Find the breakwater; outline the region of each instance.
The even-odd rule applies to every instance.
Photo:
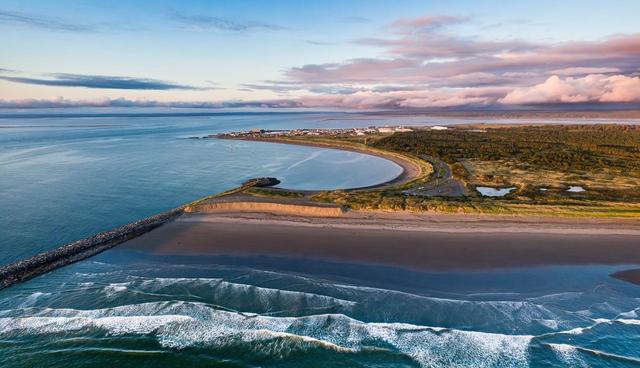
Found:
[[[172,220],[184,212],[184,206],[182,206],[159,214],[136,221],[120,227],[85,238],[49,251],[44,252],[27,259],[19,261],[0,267],[0,289],[8,287],[18,282],[24,281],[60,267],[83,260],[154,229],[168,221]]]
[[[209,200],[234,194],[267,181],[271,182],[280,181],[275,178],[256,178],[248,181],[241,186],[224,192],[205,197],[170,210],[124,225],[120,227],[85,238],[10,264],[0,267],[0,289],[6,288],[18,282],[24,281],[61,267],[83,260],[150,231],[175,218],[186,212],[192,212],[191,209],[201,203]]]

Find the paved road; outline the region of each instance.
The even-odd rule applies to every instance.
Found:
[[[427,183],[404,191],[405,194],[420,196],[425,196],[432,197],[436,196],[451,197],[460,197],[467,194],[466,187],[464,183],[457,179],[453,178],[451,166],[445,162],[432,156],[426,155],[421,155],[421,158],[431,163],[435,173],[433,180]]]

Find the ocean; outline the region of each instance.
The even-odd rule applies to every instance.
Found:
[[[280,129],[302,126],[345,126],[344,114],[222,114],[213,116],[167,117],[88,117],[12,118],[0,119],[0,209],[0,264],[6,264],[81,238],[131,222],[206,196],[236,187],[251,177],[274,176],[282,181],[281,187],[300,189],[327,189],[357,187],[391,180],[401,172],[401,168],[392,162],[363,154],[326,149],[211,139],[197,140],[188,137],[257,128]]]
[[[97,256],[0,291],[0,367],[181,367],[185,366],[240,367],[640,367],[640,287],[610,277],[611,273],[638,265],[588,265],[521,267],[486,270],[421,271],[382,265],[258,254],[207,256],[155,256],[127,249],[114,248]],[[324,149],[251,142],[187,139],[218,132],[256,128],[341,127],[393,124],[443,124],[442,119],[395,118],[339,113],[225,113],[205,116],[94,116],[2,117],[0,121],[0,263],[5,264],[235,186],[253,176],[276,176],[285,188],[326,189],[371,185],[395,177],[401,169],[394,163],[361,154]]]

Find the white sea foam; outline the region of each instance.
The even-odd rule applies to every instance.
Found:
[[[582,334],[585,330],[585,328],[581,327],[580,328],[576,328],[565,331],[561,331],[560,333],[570,334],[573,335],[577,335]]]
[[[129,283],[113,283],[104,287],[104,292],[106,297],[109,298],[113,298],[117,296],[119,294],[128,290],[128,287],[127,287]]]
[[[552,330],[557,330],[558,328],[558,322],[557,320],[549,319],[541,319],[536,321],[543,325]]]
[[[0,318],[0,335],[38,335],[78,331],[93,327],[109,335],[136,334],[155,336],[163,347],[179,349],[189,347],[223,347],[257,341],[274,345],[269,347],[269,354],[279,353],[273,349],[281,349],[280,353],[285,353],[293,348],[302,349],[309,345],[339,351],[356,351],[366,347],[389,348],[409,355],[425,367],[448,366],[462,366],[485,367],[497,365],[515,367],[528,365],[527,348],[532,337],[523,335],[506,335],[419,326],[408,324],[365,323],[340,314],[328,314],[300,317],[268,317],[252,314],[243,314],[217,310],[201,303],[171,302],[156,302],[85,311],[66,309],[43,309],[23,318]]]
[[[566,334],[579,335],[591,330],[596,327],[600,325],[610,325],[615,323],[619,323],[629,325],[640,325],[640,320],[636,319],[622,318],[606,319],[608,318],[594,318],[592,324],[588,326],[576,328],[564,331],[557,332],[561,334]],[[634,312],[634,311],[622,313],[619,316],[629,315],[627,314]]]
[[[45,297],[51,295],[51,293],[35,292],[28,296],[20,303],[19,308],[24,308],[33,306],[37,303],[40,298]]]
[[[367,156],[362,154],[350,152],[346,155],[347,157],[352,156],[351,158],[342,159],[342,160],[337,159],[333,159],[329,161],[332,164],[340,165],[341,164],[346,164],[355,163],[364,160],[371,159],[371,156]]]
[[[381,305],[390,301],[402,300],[406,304],[411,306],[407,315],[397,314],[406,317],[420,317],[420,320],[426,320],[435,325],[441,322],[454,323],[461,325],[473,325],[475,328],[517,334],[534,329],[544,329],[552,331],[563,329],[574,328],[591,320],[556,307],[535,303],[530,300],[518,301],[476,301],[431,297],[384,289],[346,285],[333,285],[337,289],[361,293],[361,298],[365,298],[374,305]]]
[[[303,159],[290,165],[286,170],[290,170],[304,163],[318,158],[324,152],[320,151],[313,151],[310,155]]]
[[[221,299],[222,303],[226,299],[232,298],[236,303],[244,301],[258,307],[268,309],[273,305],[287,305],[293,307],[297,305],[304,305],[309,308],[321,308],[338,307],[348,309],[353,308],[357,303],[352,301],[314,293],[262,287],[248,284],[231,282],[216,278],[142,278],[137,280],[116,285],[126,287],[133,290],[155,293],[161,293],[167,288],[176,286],[181,287],[188,287],[191,293],[196,294],[201,287],[204,295],[211,299]]]
[[[568,366],[575,367],[588,367],[588,365],[584,362],[580,356],[578,349],[574,346],[567,344],[556,344],[552,343],[548,345],[552,350],[557,357],[561,361]]]
[[[617,316],[619,317],[630,318],[635,318],[640,317],[638,313],[638,309],[635,309],[630,311],[621,313]]]

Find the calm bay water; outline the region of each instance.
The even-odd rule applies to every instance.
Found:
[[[610,273],[638,265],[602,266],[562,266],[469,271],[428,272],[368,264],[337,263],[326,260],[249,255],[159,257],[117,248],[90,259],[58,270],[0,292],[0,367],[180,367],[187,366],[244,367],[625,367],[640,366],[640,287],[611,278]],[[234,187],[249,177],[267,175],[280,177],[286,187],[310,189],[360,186],[388,180],[400,171],[396,164],[360,154],[302,147],[216,140],[188,140],[187,136],[253,128],[380,125],[386,121],[354,120],[351,114],[289,114],[243,115],[232,114],[207,117],[147,117],[0,119],[0,217],[0,263],[5,263],[155,213],[208,194]]]
[[[217,139],[195,140],[186,138],[220,132],[258,128],[273,129],[322,125],[327,115],[232,115],[207,117],[140,117],[0,119],[0,209],[0,264],[5,264],[89,235],[116,227],[202,197],[238,186],[246,179],[258,176],[274,176],[280,179],[283,187],[301,189],[327,189],[356,187],[387,181],[402,172],[399,166],[386,160],[356,153],[314,148],[251,142],[226,141]],[[335,119],[331,124],[337,127],[344,123]]]

